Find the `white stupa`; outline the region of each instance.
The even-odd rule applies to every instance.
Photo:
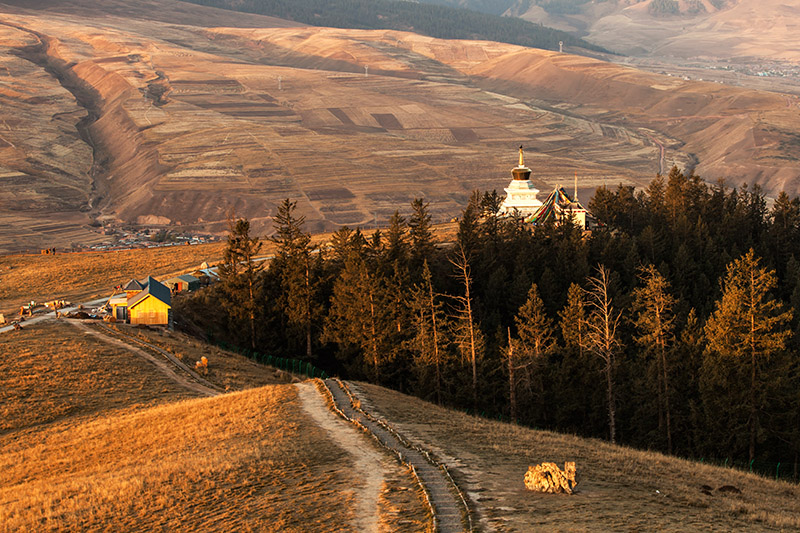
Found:
[[[520,146],[519,153],[519,165],[513,168],[511,172],[513,178],[508,187],[504,189],[506,193],[506,197],[500,208],[499,215],[511,215],[515,213],[521,216],[526,217],[532,215],[542,206],[542,202],[536,197],[539,192],[530,180],[531,173],[531,169],[524,165],[523,152],[522,146]]]

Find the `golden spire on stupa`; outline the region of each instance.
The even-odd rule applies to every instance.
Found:
[[[522,144],[521,146],[520,144],[519,151],[519,167],[524,167],[523,148]]]

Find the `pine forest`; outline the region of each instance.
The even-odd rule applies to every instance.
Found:
[[[452,242],[436,242],[427,205],[421,198],[394,215],[387,230],[339,229],[326,246],[314,247],[290,198],[280,205],[272,238],[277,251],[271,262],[253,261],[263,243],[251,235],[248,220],[232,219],[220,282],[179,301],[182,327],[213,342],[237,346],[249,352],[298,358],[345,378],[374,382],[444,405],[537,428],[578,434],[705,461],[754,468],[775,475],[775,464],[783,463],[782,474],[796,478],[800,445],[800,317],[795,310],[800,308],[800,199],[781,194],[770,208],[758,186],[733,189],[672,169],[668,176],[657,176],[644,192],[625,186],[598,189],[588,207],[602,225],[588,233],[569,222],[532,226],[515,217],[496,217],[502,199],[496,192],[474,193],[458,220],[458,231]]]

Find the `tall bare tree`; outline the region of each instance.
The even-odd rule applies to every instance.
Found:
[[[602,361],[606,380],[607,394],[607,407],[610,441],[616,443],[616,403],[614,383],[615,355],[620,348],[620,344],[617,334],[617,330],[621,317],[621,311],[615,310],[610,292],[610,272],[604,265],[599,265],[595,276],[589,278],[586,291],[588,312],[587,329],[587,337],[591,352]]]
[[[454,324],[456,334],[455,339],[463,356],[469,360],[472,370],[473,409],[477,411],[478,401],[478,389],[477,362],[482,356],[484,345],[484,340],[481,332],[476,322],[472,297],[472,279],[470,265],[467,253],[463,246],[457,243],[455,256],[449,260],[455,269],[455,276],[463,287],[463,295],[452,296],[455,302]]]
[[[431,273],[427,261],[423,262],[422,283],[413,287],[408,305],[412,312],[412,325],[414,333],[409,343],[418,368],[434,367],[434,385],[437,404],[441,405],[442,397],[442,371],[448,355],[445,349],[445,320],[442,302],[439,295],[434,292]]]

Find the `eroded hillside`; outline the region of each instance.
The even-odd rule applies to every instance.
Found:
[[[737,90],[651,75],[579,57],[497,43],[440,40],[403,32],[298,27],[277,19],[217,11],[168,0],[103,3],[104,17],[87,18],[88,1],[75,0],[43,9],[7,8],[0,15],[5,62],[17,69],[14,78],[1,86],[9,103],[0,109],[0,118],[7,121],[4,149],[5,182],[15,195],[0,215],[21,229],[0,232],[0,250],[52,246],[100,238],[86,224],[128,223],[220,231],[229,212],[252,219],[256,231],[269,231],[277,203],[288,196],[294,198],[311,231],[384,222],[395,209],[406,209],[414,197],[424,196],[440,221],[458,214],[472,190],[503,188],[519,144],[525,145],[534,176],[543,191],[578,174],[584,200],[599,183],[641,184],[673,164],[694,165],[705,178],[761,182],[768,191],[796,190],[797,169],[788,165],[798,149],[796,101],[778,95]],[[30,168],[30,160],[46,160],[57,159],[58,172]],[[52,215],[58,205],[61,215],[36,233],[34,223]],[[28,85],[27,94],[9,92],[15,83]],[[39,197],[38,203],[16,201],[26,195]]]

